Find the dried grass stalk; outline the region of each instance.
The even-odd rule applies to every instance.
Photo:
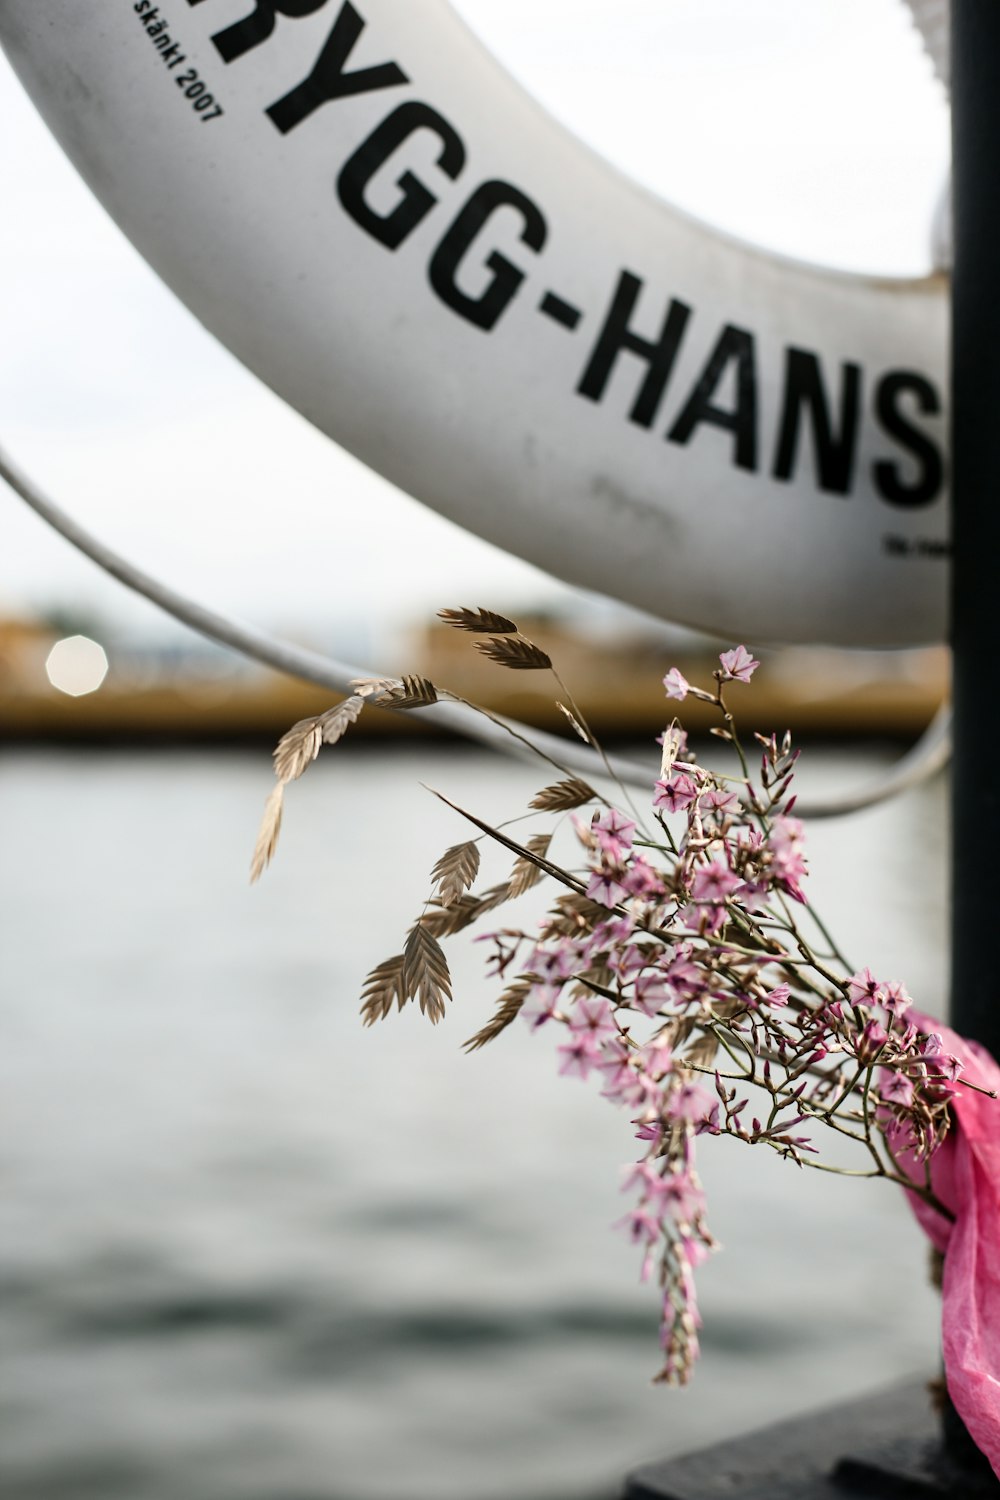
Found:
[[[665,1040],[667,1044],[676,1050],[683,1046],[693,1032],[696,1022],[694,1017],[673,1018],[660,1028],[657,1035]]]
[[[500,998],[496,1011],[487,1024],[463,1044],[464,1049],[470,1053],[481,1048],[499,1036],[517,1017],[531,989],[531,981],[526,979],[518,979],[504,991]]]
[[[369,1026],[388,1015],[394,1003],[401,1010],[406,998],[403,982],[404,956],[400,953],[384,961],[368,974],[363,988],[361,1014],[365,1025]]]
[[[274,773],[279,782],[285,784],[300,777],[316,757],[324,741],[319,718],[311,717],[294,724],[282,737],[273,753]]]
[[[250,882],[255,884],[272,859],[276,848],[281,826],[284,785],[280,780],[272,789],[267,799],[251,863],[250,874]]]
[[[512,896],[509,882],[501,882],[489,888],[480,894],[479,900],[480,904],[480,914],[496,909]]]
[[[410,929],[405,943],[402,979],[405,997],[417,999],[421,1010],[433,1024],[437,1024],[445,1015],[444,999],[451,1000],[451,981],[447,961],[440,945],[422,922],[418,921]]]
[[[569,810],[583,805],[595,799],[597,794],[588,784],[578,778],[570,778],[544,788],[528,803],[531,808],[546,811],[560,811]]]
[[[546,858],[551,840],[551,834],[541,834],[530,837],[525,843],[526,857],[519,858],[514,865],[509,882],[509,893],[512,898],[517,897],[538,883],[546,873],[545,866],[537,862]]]
[[[607,909],[583,895],[571,892],[561,895],[556,901],[548,916],[542,936],[565,936],[578,935],[591,930],[599,922],[607,917]]]
[[[448,848],[433,867],[432,878],[437,884],[435,898],[443,908],[452,905],[473,883],[478,873],[480,864],[480,852],[476,841],[470,841]]]
[[[556,699],[556,708],[564,715],[579,738],[589,745],[591,744],[591,738],[586,731],[578,719],[568,707],[560,701]]]
[[[418,675],[405,675],[400,678],[360,678],[352,680],[351,685],[362,699],[370,700],[374,706],[407,709],[428,706],[439,700],[437,690],[431,681]]]
[[[601,990],[612,990],[617,976],[606,963],[598,963],[587,969],[583,976],[593,988],[597,988]]]
[[[491,610],[480,608],[475,610],[463,607],[456,609],[443,609],[438,611],[438,617],[445,623],[455,628],[465,631],[501,635],[518,633],[518,627],[513,621]]]
[[[322,742],[327,745],[333,745],[345,734],[350,725],[357,721],[364,706],[364,699],[358,695],[353,695],[346,698],[340,703],[320,716],[318,721],[322,734]]]
[[[509,837],[506,833],[490,825],[450,800],[441,793],[434,791],[434,795],[478,828],[519,857],[525,857],[527,853],[526,846]],[[581,882],[573,875],[540,856],[533,856],[533,862],[540,863],[548,874],[577,893],[582,893],[584,888]]]
[[[320,715],[301,720],[282,736],[273,754],[274,768],[277,784],[268,797],[251,864],[250,883],[257,881],[272,859],[280,833],[284,786],[300,777],[317,756],[323,744],[335,744],[358,718],[364,706],[364,698],[353,694]]]
[[[415,675],[404,675],[396,686],[386,691],[377,701],[379,705],[401,709],[411,709],[430,705],[438,701],[437,689],[429,679]]]
[[[389,677],[360,677],[350,681],[350,686],[355,690],[356,694],[364,698],[375,698],[400,686],[400,679]]]
[[[446,907],[435,898],[420,919],[422,925],[436,938],[450,936],[469,926],[481,916],[503,904],[510,896],[510,888],[507,882],[502,882],[478,894],[465,894]]]
[[[485,641],[474,642],[475,649],[500,665],[516,670],[531,670],[551,668],[552,664],[551,659],[543,650],[532,642],[522,637],[507,638],[502,636]]]
[[[322,745],[336,743],[358,718],[365,702],[360,696],[349,696],[321,715],[298,721],[281,739],[273,754],[275,775],[280,783],[287,783],[300,777],[316,757]]]
[[[704,1033],[695,1040],[687,1049],[684,1054],[683,1061],[695,1068],[702,1069],[708,1069],[713,1066],[718,1050],[719,1044],[717,1038],[709,1033]]]
[[[434,937],[439,938],[452,935],[466,928],[480,916],[484,909],[481,898],[471,895],[463,895],[446,907],[435,901],[430,904],[430,909],[425,912],[420,919],[421,923]]]

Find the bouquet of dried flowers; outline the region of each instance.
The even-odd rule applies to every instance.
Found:
[[[445,851],[432,870],[432,891],[399,952],[378,965],[365,981],[361,1014],[368,1025],[415,999],[432,1024],[443,1018],[452,987],[441,940],[471,926],[544,879],[558,890],[538,930],[504,925],[487,934],[489,974],[504,985],[493,1018],[465,1044],[471,1052],[494,1040],[517,1019],[555,1037],[560,1074],[597,1082],[603,1096],[629,1116],[639,1148],[623,1184],[633,1200],[619,1225],[642,1250],[642,1277],[656,1276],[662,1298],[660,1381],[684,1384],[697,1357],[699,1318],[693,1272],[715,1248],[696,1166],[696,1140],[708,1134],[771,1150],[802,1167],[893,1182],[946,1222],[954,1216],[935,1194],[930,1161],[947,1134],[963,1065],[924,1018],[914,1015],[906,988],[848,964],[805,893],[808,870],[792,786],[796,757],[788,737],[755,735],[761,757],[754,772],[730,707],[731,692],[748,683],[760,664],[742,644],[722,653],[711,686],[692,686],[675,667],[663,679],[668,700],[702,699],[719,714],[714,733],[733,754],[727,773],[700,764],[676,718],[662,731],[660,771],[642,808],[617,784],[615,797],[605,796],[539,749],[551,776],[528,806],[549,827],[522,840],[457,807],[477,833]],[[336,742],[368,703],[405,710],[456,697],[423,678],[357,680],[354,694],[327,712],[293,726],[275,751],[276,786],[268,801],[251,873],[258,877],[274,853],[285,785],[302,775],[324,745]],[[612,768],[546,653],[501,614],[464,608],[439,612],[445,623],[475,635],[479,652],[508,669],[552,671],[566,721],[601,758],[610,785],[617,783]],[[507,881],[476,891],[482,839],[495,840],[516,857]],[[553,819],[572,821],[576,858],[561,864],[552,855]],[[835,1135],[853,1142],[859,1162],[851,1169],[824,1159],[822,1146]]]

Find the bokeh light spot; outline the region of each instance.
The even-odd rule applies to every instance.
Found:
[[[108,672],[109,662],[103,647],[91,639],[81,635],[76,635],[59,640],[52,648],[46,660],[46,672],[50,682],[57,690],[74,697],[86,695],[100,688]]]

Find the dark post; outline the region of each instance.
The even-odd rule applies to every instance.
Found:
[[[953,508],[952,637],[954,665],[954,708],[951,1021],[957,1031],[981,1042],[1000,1057],[1000,993],[986,953],[996,926],[994,881],[989,872],[1000,846],[1000,701],[989,664],[1000,632],[1000,3],[996,0],[952,0],[954,232],[952,395]]]
[[[997,625],[997,575],[1000,546],[1000,291],[997,280],[1000,221],[1000,4],[995,0],[951,0],[951,17],[954,243],[952,381],[952,453],[953,555],[951,625],[953,656],[954,743],[952,809],[952,951],[950,1017],[954,1028],[1000,1056],[1000,998],[984,952],[995,922],[986,867],[1000,839],[1000,780],[997,759],[1000,706],[989,681],[988,655]],[[944,1413],[945,1442],[954,1460],[983,1463],[949,1402]]]

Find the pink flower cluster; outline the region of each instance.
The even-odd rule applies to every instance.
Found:
[[[841,978],[817,959],[797,923],[808,916],[803,826],[792,814],[795,759],[789,739],[759,738],[763,751],[759,777],[753,782],[740,749],[741,774],[728,777],[700,765],[676,724],[661,736],[663,756],[648,815],[629,816],[611,805],[573,820],[584,863],[534,937],[508,929],[494,935],[497,971],[504,972],[516,959],[527,994],[520,1013],[534,1030],[549,1026],[562,1035],[557,1047],[561,1074],[598,1082],[602,1096],[628,1114],[643,1152],[627,1169],[624,1186],[634,1200],[619,1225],[643,1251],[643,1278],[657,1266],[663,1303],[661,1380],[684,1383],[697,1356],[699,1319],[693,1272],[714,1246],[695,1163],[696,1137],[726,1135],[808,1165],[816,1125],[833,1124],[875,1162],[871,1174],[899,1178],[898,1163],[879,1144],[890,1134],[923,1161],[943,1139],[960,1066],[935,1037],[906,1020],[911,1000],[902,984],[879,981],[867,968]],[[715,695],[691,688],[675,668],[664,679],[670,697],[693,691],[720,704],[724,682],[747,682],[758,664],[742,646],[721,655]]]

